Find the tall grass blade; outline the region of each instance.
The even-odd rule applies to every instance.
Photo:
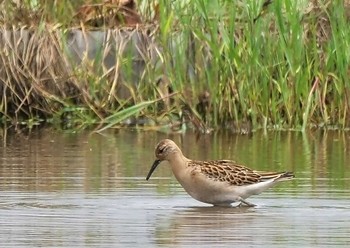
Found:
[[[158,100],[155,100],[151,101],[145,101],[124,109],[113,114],[104,119],[101,123],[106,124],[105,126],[97,130],[96,131],[96,132],[100,132],[105,130],[111,127],[116,125],[130,117],[136,115],[142,111],[144,109],[150,105],[156,102]]]

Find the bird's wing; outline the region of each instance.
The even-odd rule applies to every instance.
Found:
[[[228,160],[216,160],[214,161],[191,161],[191,165],[200,168],[201,173],[213,180],[218,181],[226,182],[232,185],[239,186],[243,185],[247,185],[257,183],[261,181],[261,175],[247,167],[238,164],[232,161]]]

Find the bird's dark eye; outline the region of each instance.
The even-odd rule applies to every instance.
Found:
[[[159,149],[159,153],[163,153],[166,149],[165,148],[167,147],[164,147],[166,146],[162,147]]]

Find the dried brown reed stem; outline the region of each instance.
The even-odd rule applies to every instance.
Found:
[[[63,30],[49,25],[43,25],[41,29],[15,28],[0,27],[0,62],[1,66],[0,73],[1,107],[0,111],[7,117],[17,121],[23,118],[49,117],[64,107],[79,103],[90,108],[95,114],[101,118],[107,113],[118,107],[122,101],[138,98],[133,92],[141,78],[145,69],[155,55],[151,47],[152,40],[147,31],[140,28],[129,30],[122,29],[98,31],[86,31],[82,29]]]

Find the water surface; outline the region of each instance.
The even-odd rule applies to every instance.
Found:
[[[347,246],[350,242],[350,151],[350,139],[348,133],[336,132],[314,132],[306,134],[287,132],[255,133],[251,136],[226,133],[198,136],[192,133],[180,134],[166,134],[148,131],[109,131],[102,134],[80,133],[65,133],[44,129],[26,135],[8,133],[1,137],[0,152],[0,247],[195,247],[207,247],[211,245],[217,247],[316,247]],[[171,138],[182,148],[186,156],[196,159],[231,159],[260,170],[293,170],[297,178],[291,182],[285,182],[260,195],[249,198],[250,202],[257,204],[255,208],[220,208],[201,203],[189,197],[177,183],[166,163],[162,163],[148,182],[145,177],[154,159],[154,145],[163,138]]]

